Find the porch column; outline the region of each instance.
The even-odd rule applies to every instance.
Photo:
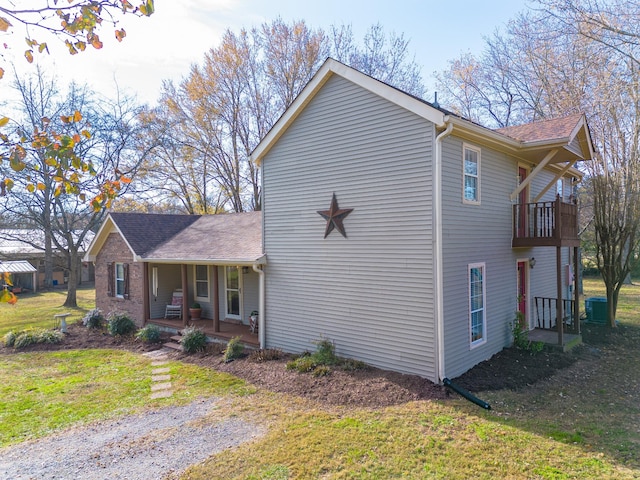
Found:
[[[580,306],[579,304],[580,294],[578,286],[579,284],[579,247],[575,246],[574,249],[574,258],[573,267],[574,279],[573,284],[574,292],[574,316],[573,320],[575,328],[575,334],[581,334],[580,315]]]
[[[150,318],[150,307],[149,284],[149,265],[146,261],[143,264],[143,327]]]
[[[182,263],[181,268],[181,280],[183,296],[182,315],[182,319],[183,327],[186,327],[188,322],[189,308],[189,297],[188,286],[187,265]]]
[[[563,340],[563,303],[562,280],[562,269],[561,246],[556,246],[556,269],[557,285],[556,318],[556,324],[558,331],[558,343],[561,347],[564,343]]]
[[[213,328],[216,333],[220,331],[219,304],[219,297],[220,299],[219,291],[218,268],[216,264],[213,269],[213,289],[214,301],[212,302],[213,308]]]

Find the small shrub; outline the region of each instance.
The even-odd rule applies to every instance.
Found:
[[[238,337],[234,337],[228,342],[227,347],[224,352],[223,361],[227,363],[237,358],[241,357],[244,352],[244,346],[241,342],[241,337],[237,336]]]
[[[17,333],[13,344],[14,348],[18,349],[23,348],[32,344],[36,343],[34,338],[33,331],[23,331]]]
[[[35,343],[42,343],[55,344],[60,343],[64,340],[64,335],[61,331],[55,330],[50,330],[42,329],[44,330],[39,330],[35,332],[34,339],[35,337]]]
[[[325,365],[318,365],[317,367],[313,369],[311,373],[315,377],[327,376],[331,374],[331,369],[329,366]]]
[[[312,356],[314,356],[318,364],[327,365],[334,365],[339,363],[339,358],[335,354],[335,346],[333,342],[327,339],[323,339],[315,343],[316,345],[316,352],[314,352]]]
[[[181,341],[182,350],[186,353],[195,353],[199,351],[203,351],[206,347],[207,342],[207,338],[205,334],[201,329],[194,327],[188,327],[183,330]]]
[[[341,366],[343,370],[350,371],[363,370],[367,368],[367,364],[359,360],[351,359],[346,359],[342,361]]]
[[[64,338],[64,334],[58,330],[37,329],[14,332],[10,332],[5,335],[4,340],[6,346],[13,346],[16,350],[33,344],[44,343],[54,344],[61,343]]]
[[[527,329],[524,325],[524,315],[520,312],[516,312],[516,316],[514,320],[511,324],[511,329],[513,337],[513,344],[515,348],[532,352],[533,353],[538,353],[542,351],[544,347],[544,342],[533,342],[529,340],[529,333]]]
[[[155,325],[149,325],[145,326],[136,333],[136,339],[141,341],[145,343],[156,343],[160,342],[161,336],[161,332],[159,327]]]
[[[136,330],[136,326],[134,321],[130,318],[128,314],[120,312],[112,312],[108,315],[107,322],[107,329],[109,333],[114,336],[119,335],[124,336],[132,333]]]
[[[269,349],[260,349],[252,352],[249,356],[249,360],[256,363],[260,363],[268,361],[279,360],[284,357],[284,353],[281,349],[271,348]]]
[[[14,346],[15,341],[16,337],[16,333],[12,331],[8,331],[4,336],[3,341],[5,345],[5,346],[10,347]]]
[[[83,325],[88,328],[93,329],[98,329],[103,327],[105,319],[100,309],[96,308],[86,313],[82,320]]]
[[[317,361],[313,355],[305,355],[292,360],[286,364],[286,369],[291,370],[295,370],[301,373],[305,373],[313,371],[318,365]]]

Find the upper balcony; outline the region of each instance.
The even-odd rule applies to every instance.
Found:
[[[513,205],[513,231],[512,248],[525,247],[548,246],[564,247],[562,246],[575,247],[580,245],[578,234],[577,204],[563,202],[559,196],[555,201]]]

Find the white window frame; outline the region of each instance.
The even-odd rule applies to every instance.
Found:
[[[471,349],[475,348],[486,343],[487,341],[487,332],[486,291],[486,265],[483,261],[482,263],[474,263],[468,265],[468,272],[467,281],[468,285],[469,329],[469,339]],[[472,279],[472,269],[482,269],[482,308],[474,310],[473,308],[472,295],[472,287],[471,283]],[[473,325],[474,313],[478,312],[482,312],[482,334],[481,338],[474,340],[473,337]]]
[[[477,205],[481,204],[481,148],[464,143],[462,151],[462,200],[464,204]],[[471,175],[466,172],[466,152],[469,151],[475,152],[477,156],[477,175]],[[466,178],[468,177],[476,178],[476,198],[472,200],[466,198]]]
[[[125,289],[126,285],[125,274],[125,270],[124,263],[120,262],[116,262],[114,265],[114,283],[115,297],[120,298],[125,298]],[[118,277],[119,269],[122,273],[122,277]],[[121,289],[118,287],[121,286]]]
[[[210,269],[208,265],[194,265],[193,271],[194,279],[194,300],[197,301],[209,302],[210,296]],[[199,266],[205,268],[206,274],[206,286],[207,296],[198,296],[198,290],[197,286],[199,282],[205,283],[205,279],[198,279],[197,272]]]

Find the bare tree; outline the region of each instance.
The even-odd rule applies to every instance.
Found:
[[[55,182],[57,165],[50,163],[46,147],[38,142],[37,133],[43,124],[55,125],[56,130],[72,138],[80,139],[83,132],[86,138],[76,145],[77,152],[93,169],[92,175],[78,175],[73,185],[87,194],[99,196],[105,184],[117,172],[130,175],[136,166],[138,154],[134,147],[137,140],[136,121],[136,107],[130,100],[121,98],[116,104],[100,98],[86,88],[73,84],[65,92],[59,89],[55,80],[40,72],[34,77],[16,78],[13,85],[20,93],[22,116],[17,127],[24,136],[29,137],[30,148],[25,150],[27,167],[13,175],[19,188],[2,198],[5,216],[19,220],[20,224],[34,226],[43,232],[45,245],[32,241],[33,246],[44,250],[45,286],[52,287],[54,249],[63,254],[66,270],[68,274],[68,290],[65,306],[76,307],[76,289],[78,284],[79,252],[85,242],[86,235],[100,224],[106,211],[105,207],[95,208],[87,202],[84,196],[69,192]],[[85,111],[82,122],[64,122],[66,111]],[[84,133],[90,124],[92,135]]]
[[[159,106],[145,116],[155,147],[140,179],[145,189],[158,193],[171,204],[180,203],[184,211],[191,213],[215,213],[224,210],[238,212],[261,209],[260,177],[257,167],[249,161],[250,154],[282,113],[295,99],[327,57],[333,55],[382,80],[416,94],[422,93],[423,89],[417,64],[408,61],[408,42],[401,36],[386,36],[379,25],[370,28],[362,48],[356,45],[349,27],[334,28],[332,39],[321,29],[312,29],[303,21],[295,21],[288,24],[278,18],[272,22],[237,33],[226,31],[220,45],[206,52],[202,65],[194,65],[186,78],[177,86],[169,82],[165,83]]]
[[[583,165],[593,195],[592,210],[593,216],[584,222],[594,227],[597,262],[607,289],[610,326],[615,327],[615,315],[620,287],[634,265],[640,225],[638,164],[640,153],[638,138],[640,118],[636,35],[640,30],[636,21],[639,14],[635,3],[621,0],[603,1],[539,0],[543,8],[520,15],[510,22],[505,32],[497,32],[486,41],[486,50],[480,59],[468,58],[463,62],[452,62],[450,69],[439,76],[446,100],[452,102],[454,111],[470,114],[474,120],[499,126],[578,112],[586,112],[597,151],[594,160]],[[464,65],[473,66],[473,75],[466,69]]]

